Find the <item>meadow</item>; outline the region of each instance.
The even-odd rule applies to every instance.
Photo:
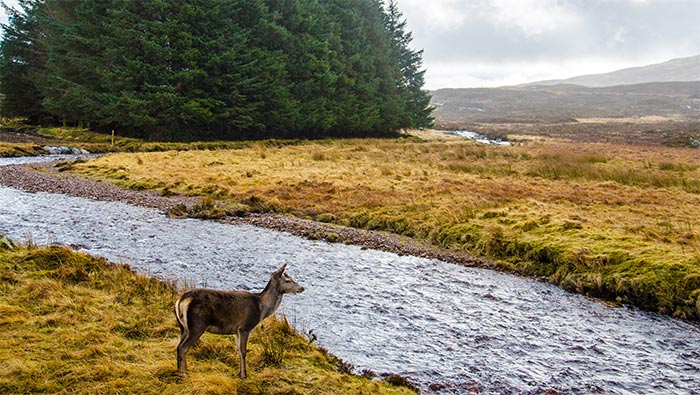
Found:
[[[389,384],[408,384],[401,376],[392,375],[380,380],[348,374],[352,367],[296,332],[284,318],[270,317],[253,331],[248,347],[248,380],[238,379],[238,360],[233,337],[206,334],[189,353],[190,374],[184,379],[177,374],[175,356],[179,333],[172,310],[174,302],[183,287],[138,274],[125,265],[117,265],[58,246],[38,247],[29,243],[23,246],[0,235],[0,327],[4,331],[0,343],[0,393],[43,393],[98,394],[102,393],[161,394],[410,394],[415,392],[405,386]]]
[[[700,230],[696,221],[700,216],[700,160],[695,149],[651,145],[645,146],[546,139],[527,140],[509,147],[490,147],[458,139],[435,139],[424,136],[395,139],[362,139],[307,141],[285,146],[260,142],[230,150],[145,152],[116,154],[64,167],[88,176],[104,179],[130,189],[157,189],[163,194],[182,194],[205,197],[211,217],[262,212],[294,216],[345,226],[396,233],[454,250],[482,254],[493,259],[502,270],[543,278],[570,290],[687,319],[700,319]]]

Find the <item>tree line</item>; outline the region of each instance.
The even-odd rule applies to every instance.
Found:
[[[88,124],[94,130],[118,129],[121,134],[156,138],[255,138],[344,137],[389,134],[399,129],[428,127],[432,122],[429,93],[423,89],[422,51],[410,49],[411,35],[395,1],[367,0],[20,0],[17,9],[5,7],[9,16],[0,45],[0,112],[5,116],[23,116],[36,123]]]

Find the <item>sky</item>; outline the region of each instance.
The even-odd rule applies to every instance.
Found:
[[[700,0],[396,0],[413,36],[413,48],[422,51],[427,89],[502,86],[595,73],[609,72],[623,68],[653,64],[676,58],[700,55]],[[0,10],[0,22],[6,22],[5,10]],[[16,0],[4,0],[8,5],[16,4]]]
[[[502,86],[551,79],[566,78],[581,75],[608,72],[624,68],[658,63],[675,58],[700,55],[700,0],[396,0],[413,36],[413,48],[424,50],[423,61],[426,72],[426,85],[427,89]]]

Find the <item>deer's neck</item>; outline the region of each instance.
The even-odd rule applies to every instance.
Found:
[[[283,295],[279,290],[277,286],[271,281],[266,287],[260,294],[259,296],[261,312],[261,320],[262,320],[273,314],[277,309],[281,303]]]

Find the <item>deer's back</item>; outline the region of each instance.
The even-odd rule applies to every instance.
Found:
[[[187,317],[188,321],[201,320],[209,327],[208,331],[215,333],[226,334],[235,333],[240,329],[246,331],[253,329],[259,323],[261,315],[259,299],[255,294],[245,291],[224,291],[205,289],[196,289],[187,292],[181,296],[180,300],[185,301],[189,298]]]

